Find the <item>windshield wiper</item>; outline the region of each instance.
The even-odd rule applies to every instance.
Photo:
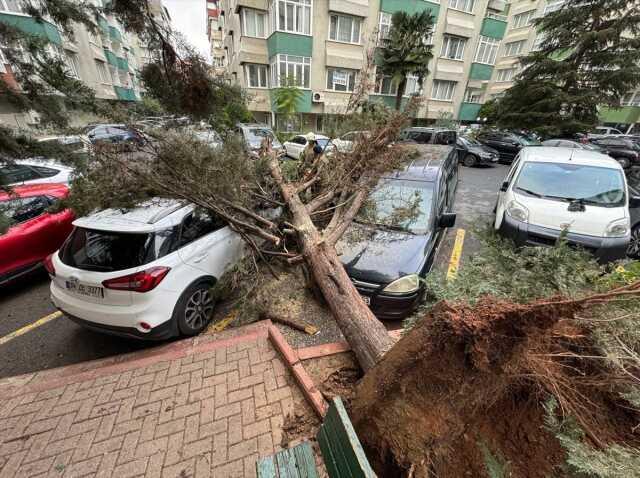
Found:
[[[516,186],[517,191],[518,190],[539,198],[545,197],[549,197],[548,196],[544,196],[540,194],[533,191],[522,188],[518,186]]]
[[[374,225],[377,227],[388,230],[392,231],[396,231],[406,233],[413,235],[415,235],[415,233],[410,230],[398,225],[387,224],[381,223],[376,223],[372,225]]]

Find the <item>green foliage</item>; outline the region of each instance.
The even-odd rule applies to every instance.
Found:
[[[281,79],[281,86],[273,91],[273,95],[276,111],[284,117],[285,121],[292,120],[298,111],[299,102],[302,100],[303,92],[293,78],[287,78],[289,77]]]
[[[595,449],[586,442],[584,432],[570,416],[563,420],[558,417],[557,409],[558,405],[555,399],[549,399],[545,404],[545,425],[557,438],[562,446],[566,450],[567,458],[566,462],[572,475],[578,478],[626,478],[638,476],[640,468],[640,450],[615,444],[608,445],[603,449]]]
[[[486,118],[486,124],[494,124],[497,122],[498,114],[498,100],[493,99],[484,103],[481,107],[478,113],[478,117],[482,118]]]
[[[485,443],[479,442],[478,444],[481,450],[486,468],[487,474],[490,478],[508,478],[511,476],[510,471],[510,467],[508,462],[501,461],[498,457],[494,456]]]
[[[640,15],[636,3],[625,0],[592,0],[586,1],[565,2],[561,8],[536,20],[535,26],[544,36],[542,47],[521,60],[524,67],[515,84],[498,102],[498,124],[503,127],[533,130],[545,136],[567,135],[588,130],[598,122],[598,105],[620,107],[620,99],[640,84]]]
[[[434,18],[429,12],[425,11],[411,15],[398,10],[392,17],[392,25],[387,36],[379,49],[379,71],[392,77],[399,84],[396,99],[396,110],[400,109],[402,97],[405,92],[407,76],[417,76],[420,87],[429,72],[429,63],[433,57],[432,46],[425,41],[428,36],[433,30]]]
[[[458,123],[455,119],[454,115],[449,112],[440,112],[435,122],[435,126],[437,127],[449,129],[457,129]]]

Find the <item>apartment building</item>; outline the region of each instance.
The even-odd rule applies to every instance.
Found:
[[[225,52],[222,41],[222,32],[219,21],[219,6],[217,1],[207,1],[207,31],[210,47],[210,52],[213,70],[213,74],[218,77],[224,77],[226,71]]]
[[[535,18],[560,7],[565,0],[515,0],[508,3],[504,0],[218,0],[218,26],[222,39],[226,74],[230,81],[242,85],[250,96],[250,109],[257,120],[280,127],[292,127],[281,123],[273,105],[273,90],[281,85],[284,78],[294,78],[304,93],[298,109],[302,114],[303,125],[294,125],[293,129],[322,131],[328,116],[343,113],[350,94],[364,66],[367,50],[389,31],[392,13],[400,10],[408,12],[428,11],[434,16],[434,32],[429,38],[433,45],[434,58],[430,66],[430,73],[421,91],[414,79],[410,79],[405,93],[423,96],[422,106],[417,114],[417,123],[428,123],[445,116],[467,123],[476,122],[483,103],[502,94],[512,85],[519,68],[519,58],[540,45],[542,39],[531,23]],[[602,109],[603,121],[609,123],[634,123],[640,115],[640,91],[624,99],[626,106],[621,110]],[[368,99],[394,106],[397,87],[390,79],[377,75]]]
[[[94,33],[81,24],[73,24],[72,35],[68,35],[51,20],[46,18],[41,23],[26,13],[24,0],[0,0],[0,21],[16,27],[30,34],[44,36],[50,41],[48,48],[66,62],[69,74],[81,80],[95,91],[96,98],[128,102],[140,100],[143,88],[138,78],[138,71],[149,58],[150,54],[144,43],[137,36],[125,31],[113,16],[102,16],[96,20]],[[20,112],[0,98],[0,124],[21,128],[37,125],[39,120],[36,112]],[[154,0],[151,4],[152,11],[160,23],[169,29],[170,19],[160,0]],[[0,72],[7,81],[15,83],[11,66],[0,48]],[[95,5],[102,6],[102,0],[92,0]]]

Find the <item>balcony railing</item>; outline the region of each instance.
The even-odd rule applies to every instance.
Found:
[[[490,18],[501,21],[506,22],[508,21],[508,17],[504,15],[497,14],[492,12],[487,12],[485,16],[485,18]]]

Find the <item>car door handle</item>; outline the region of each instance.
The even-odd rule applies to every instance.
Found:
[[[208,252],[204,252],[204,253],[199,254],[194,257],[193,260],[196,263],[202,262],[208,256]]]

